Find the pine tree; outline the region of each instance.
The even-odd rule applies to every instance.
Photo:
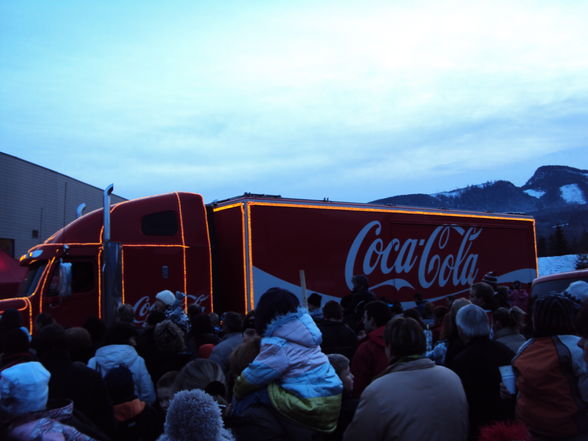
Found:
[[[555,230],[551,237],[551,255],[558,256],[568,254],[569,250],[567,241],[564,230],[562,225],[558,225]]]

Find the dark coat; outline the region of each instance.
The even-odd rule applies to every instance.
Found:
[[[501,378],[498,366],[510,365],[514,352],[504,345],[485,337],[476,337],[469,341],[447,366],[451,369],[460,377],[465,391],[469,406],[470,434],[470,439],[477,439],[478,432],[480,427],[498,421],[514,419],[514,403],[509,400],[502,400],[499,393]]]
[[[137,399],[132,401],[119,404],[115,406],[115,415],[117,420],[113,436],[113,440],[118,441],[155,441],[163,432],[164,416],[159,410]]]
[[[247,408],[244,414],[240,416],[233,415],[227,418],[226,424],[233,432],[237,441],[317,441],[321,439],[319,432],[315,432],[302,426],[282,415],[278,411],[272,407],[261,404],[256,404]]]
[[[83,413],[88,419],[102,431],[108,434],[112,433],[114,422],[111,402],[104,381],[98,372],[87,367],[82,362],[75,362],[65,359],[49,359],[41,362],[51,374],[49,385],[49,400],[72,400],[76,411]]]
[[[355,351],[357,344],[357,335],[351,328],[342,322],[327,320],[322,320],[317,324],[322,334],[321,350],[326,354],[332,354],[336,353],[344,355],[351,360]]]

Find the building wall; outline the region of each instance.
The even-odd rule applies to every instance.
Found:
[[[31,247],[41,243],[59,229],[76,218],[76,211],[79,204],[86,203],[87,207],[85,213],[102,207],[103,190],[59,173],[13,156],[0,152],[0,246],[16,258],[28,251]],[[112,203],[124,201],[120,196],[112,195],[111,199]],[[8,249],[11,243],[15,244],[12,250]]]

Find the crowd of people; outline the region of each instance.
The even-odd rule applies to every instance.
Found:
[[[289,291],[274,287],[263,294],[249,314],[228,311],[219,316],[191,305],[185,313],[181,296],[166,290],[158,293],[146,322],[137,327],[132,306],[122,304],[110,326],[96,318],[88,319],[84,326],[65,329],[44,312],[35,319],[33,336],[22,324],[18,310],[5,310],[0,321],[0,439],[18,441],[48,440],[127,441],[247,441],[252,440],[331,441],[406,440],[489,441],[493,440],[566,441],[588,440],[588,315],[588,283],[575,282],[566,291],[531,300],[521,283],[500,287],[491,272],[470,287],[469,296],[428,303],[416,292],[410,308],[384,302],[371,292],[365,276],[354,276],[352,292],[340,300],[324,300],[315,292],[303,303]]]

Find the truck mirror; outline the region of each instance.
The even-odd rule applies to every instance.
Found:
[[[70,297],[72,294],[72,263],[66,262],[61,261],[59,265],[59,286],[58,290],[60,297]]]

